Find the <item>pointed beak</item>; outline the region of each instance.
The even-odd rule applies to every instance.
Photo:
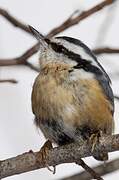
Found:
[[[29,25],[30,26],[28,26],[31,32],[36,39],[40,42],[41,46],[41,48],[45,49],[43,50],[47,49],[48,45],[48,43],[46,41],[44,36],[34,28],[33,27]]]

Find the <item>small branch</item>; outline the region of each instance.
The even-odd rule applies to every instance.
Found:
[[[88,172],[91,176],[92,177],[94,178],[92,179],[102,180],[104,179],[100,177],[99,174],[98,174],[91,168],[81,159],[78,159],[80,160],[75,163],[83,167],[87,173]]]
[[[2,79],[1,81],[0,79],[0,83],[6,83],[7,82],[15,84],[19,82],[18,81],[14,79]]]
[[[32,47],[25,52],[24,54],[19,57],[11,59],[0,59],[0,66],[9,66],[13,65],[26,64],[27,59],[37,52],[39,50],[40,44],[38,43]]]
[[[76,15],[78,16],[75,16],[77,12],[76,10],[65,22],[64,22],[59,26],[50,31],[47,35],[48,38],[52,38],[51,37],[56,35],[56,34],[60,33],[65,30],[72,26],[77,24],[84,19],[99,11],[108,5],[109,5],[116,1],[117,0],[106,0],[101,3],[86,11],[82,12],[83,13]],[[31,35],[32,35],[32,34],[28,26],[25,24],[21,22],[17,19],[15,18],[5,10],[1,8],[0,9],[0,15],[1,15],[5,18],[16,27],[18,27]]]
[[[103,48],[98,48],[93,50],[94,54],[98,55],[103,54],[118,54],[119,53],[119,49],[111,48],[105,47],[101,47]]]
[[[5,10],[1,8],[0,9],[0,15],[1,15],[6,19],[13,25],[16,27],[18,27],[31,35],[32,35],[32,34],[28,26],[25,24],[21,22],[15,18]]]
[[[32,64],[27,61],[25,64],[26,66],[33,70],[37,72],[39,72],[39,68],[36,67]]]
[[[4,66],[19,65],[25,65],[38,72],[38,68],[34,67],[33,65],[28,62],[27,63],[28,58],[29,58],[39,50],[40,44],[39,42],[33,46],[29,49],[22,55],[19,57],[11,59],[0,59],[0,66]]]
[[[74,17],[72,15],[64,22],[59,26],[50,31],[47,35],[48,38],[50,38],[56,35],[57,34],[62,32],[70,27],[75,25],[82,21],[82,20],[87,18],[88,17],[89,17],[93,14],[99,11],[108,5],[113,4],[111,3],[115,2],[115,0],[106,0],[104,1],[88,10],[83,12],[80,14]]]
[[[106,162],[106,163],[105,167],[104,164],[102,164],[98,166],[92,168],[93,170],[99,174],[101,175],[99,176],[103,176],[105,175],[113,172],[117,170],[119,170],[119,158],[114,160],[113,160],[109,162]],[[85,180],[91,180],[92,178],[90,174],[85,171],[81,171],[83,172],[76,174],[69,177],[67,177],[59,180],[80,180],[78,179]]]
[[[42,158],[42,154],[39,153],[41,152],[35,152],[29,151],[31,152],[25,153],[16,157],[11,158],[0,162],[0,178],[3,178],[17,174],[18,174],[46,167],[46,164],[43,163]],[[77,159],[87,157],[92,155],[91,151],[92,147],[92,145],[86,142],[84,142],[83,145],[75,144],[74,143],[68,145],[55,148],[53,150],[49,150],[49,152],[46,158],[46,161],[49,166],[55,166],[59,164],[66,163],[70,163],[77,162]],[[96,145],[96,149],[95,153],[100,151],[102,148],[106,150],[104,151],[111,152],[119,150],[119,134],[111,136],[106,136],[101,138],[98,145]],[[98,147],[98,151],[97,149]]]

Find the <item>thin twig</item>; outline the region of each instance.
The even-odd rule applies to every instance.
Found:
[[[119,53],[119,49],[107,47],[100,47],[102,48],[97,48],[93,50],[94,54],[98,55],[103,54],[118,54]]]
[[[104,164],[102,164],[92,168],[93,170],[99,174],[101,175],[99,176],[103,176],[105,175],[113,172],[119,170],[119,158],[114,160],[113,160],[109,162],[106,162],[105,167]],[[92,176],[88,173],[85,171],[83,171],[79,173],[71,176],[60,179],[61,180],[81,180],[79,179],[84,180],[91,180],[92,178]]]
[[[38,72],[38,68],[37,68],[31,64],[32,63],[27,62],[28,58],[29,58],[38,51],[40,46],[39,42],[33,46],[29,49],[22,55],[20,57],[9,59],[0,59],[0,66],[4,66],[19,65],[25,65]]]
[[[75,17],[71,16],[64,22],[59,26],[50,31],[47,35],[48,38],[50,38],[56,35],[57,34],[61,33],[62,32],[70,27],[75,25],[82,21],[82,20],[87,18],[88,17],[89,17],[93,14],[99,11],[105,7],[113,3],[114,2],[116,1],[113,0],[106,0],[104,1],[88,10],[83,12],[80,14],[76,16]]]
[[[3,178],[17,174],[18,174],[46,167],[47,165],[51,166],[55,166],[59,164],[77,162],[77,158],[78,159],[86,157],[93,155],[91,149],[92,149],[92,145],[86,141],[86,142],[83,143],[83,145],[73,143],[68,145],[57,147],[53,149],[48,151],[45,161],[48,163],[43,163],[43,158],[42,153],[38,152],[33,152],[31,151],[27,153],[25,153],[16,157],[11,158],[6,160],[0,161],[0,178]],[[98,147],[98,152],[102,150],[102,148],[104,148],[106,152],[110,152],[119,150],[119,134],[117,134],[117,135],[101,137],[99,141],[99,144],[96,145],[96,153]]]
[[[91,168],[81,159],[80,159],[75,163],[83,167],[85,170],[86,171],[91,175],[93,179],[102,180],[103,180],[102,176],[101,178],[100,175],[97,173]]]
[[[17,27],[23,30],[31,35],[32,35],[32,34],[28,26],[17,19],[10,14],[5,10],[1,8],[0,9],[0,15],[1,15],[6,19],[13,25],[16,27]]]
[[[18,81],[14,79],[2,79],[1,81],[0,79],[0,83],[6,83],[7,82],[15,84],[19,82]]]
[[[56,34],[60,33],[65,30],[72,26],[77,24],[84,19],[99,11],[108,5],[109,5],[116,1],[117,0],[106,0],[101,3],[88,10],[83,12],[80,14],[76,16],[77,11],[76,11],[64,22],[59,26],[50,31],[47,35],[48,38],[52,38],[51,37],[56,35]],[[32,34],[28,26],[25,24],[21,22],[15,18],[5,10],[1,8],[0,9],[0,15],[1,15],[5,18],[16,27],[18,27],[31,35],[32,35]]]
[[[25,65],[31,69],[37,72],[39,72],[39,68],[34,66],[34,65],[27,61],[26,61]]]

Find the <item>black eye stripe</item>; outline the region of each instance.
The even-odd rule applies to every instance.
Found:
[[[85,64],[91,64],[91,62],[87,60],[83,59],[82,59],[80,55],[68,50],[67,48],[62,45],[54,43],[55,42],[50,42],[50,44],[52,48],[55,52],[60,53],[75,61],[78,63],[80,63],[80,65]]]

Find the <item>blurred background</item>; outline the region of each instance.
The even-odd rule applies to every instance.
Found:
[[[11,66],[9,67],[0,67],[0,79],[14,78],[18,80],[18,84],[0,83],[0,139],[1,143],[0,152],[0,160],[15,156],[31,149],[34,151],[38,151],[45,141],[45,139],[40,131],[38,132],[35,127],[33,121],[34,117],[31,108],[31,93],[34,80],[38,73],[24,66]],[[103,1],[99,0],[83,0],[62,0],[58,1],[54,0],[22,0],[18,1],[14,0],[0,0],[0,7],[6,9],[15,17],[27,24],[30,24],[44,34],[47,34],[50,30],[59,25],[71,15],[75,10],[84,11]],[[117,1],[114,5],[108,6],[99,12],[84,20],[78,25],[72,27],[57,36],[64,35],[74,37],[80,39],[92,49],[105,46],[116,48],[119,48],[119,38],[118,34],[119,30],[119,4]],[[33,37],[19,29],[14,27],[0,15],[0,58],[11,58],[19,56],[37,42]],[[81,167],[74,164],[65,164],[57,166],[56,174],[54,175],[45,168],[31,172],[6,178],[10,180],[20,180],[33,179],[37,180],[41,179],[48,180],[57,180],[62,178],[82,171]],[[105,69],[110,75],[112,82],[112,87],[115,95],[119,95],[119,54],[106,54],[98,56],[98,59]],[[118,113],[119,109],[119,102],[115,100],[115,133],[119,133],[119,117]],[[105,180],[110,180],[113,178],[119,178],[119,171],[115,172],[105,176]],[[89,158],[85,158],[85,162],[92,166],[100,163],[91,157]],[[33,56],[29,59],[35,64],[38,64],[38,53]],[[119,152],[110,153],[110,159],[113,159],[119,156]]]

